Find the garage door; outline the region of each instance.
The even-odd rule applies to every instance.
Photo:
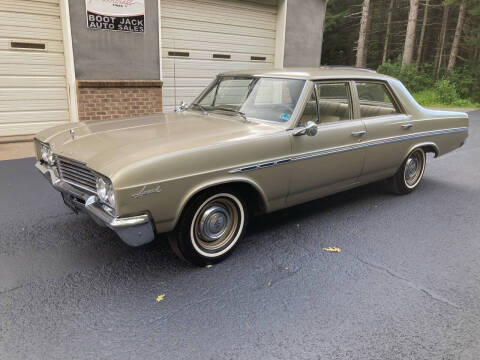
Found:
[[[34,134],[43,129],[69,121],[65,71],[60,14],[59,0],[0,0],[0,136]]]
[[[260,0],[256,1],[234,0],[161,0],[161,20],[163,87],[163,111],[170,111],[182,100],[188,103],[193,100],[210,81],[220,72],[239,69],[273,66],[274,62],[277,10],[277,0]]]

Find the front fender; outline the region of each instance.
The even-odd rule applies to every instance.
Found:
[[[257,182],[250,178],[242,176],[234,176],[229,175],[217,178],[208,180],[198,184],[189,189],[182,198],[177,209],[175,218],[173,222],[173,226],[175,227],[185,207],[190,200],[195,196],[201,192],[210,188],[217,186],[229,184],[235,184],[242,183],[247,184],[251,186],[257,191],[261,198],[264,206],[267,211],[269,210],[269,205],[266,194],[262,188]]]

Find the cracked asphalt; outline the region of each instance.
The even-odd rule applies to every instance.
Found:
[[[33,158],[0,162],[0,359],[363,359],[480,359],[480,111],[470,113],[470,136],[465,147],[437,159],[429,158],[424,179],[418,190],[407,196],[390,195],[377,183],[255,219],[247,236],[230,258],[210,268],[192,268],[176,259],[164,240],[139,248],[128,248],[108,230],[97,227],[87,216],[74,214],[63,205],[60,197],[33,167]],[[341,253],[328,253],[321,249],[330,246],[341,247]],[[159,303],[155,299],[162,294],[166,296]]]

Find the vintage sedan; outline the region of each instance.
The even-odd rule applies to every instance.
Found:
[[[76,211],[86,211],[98,224],[112,228],[126,244],[137,246],[153,241],[158,233],[166,233],[176,254],[194,264],[203,265],[220,261],[227,256],[245,233],[249,216],[281,209],[372,182],[385,179],[395,194],[407,194],[417,188],[425,171],[426,153],[432,153],[437,157],[462,146],[468,134],[468,117],[465,113],[428,110],[419,106],[399,80],[364,69],[340,67],[323,67],[314,69],[281,69],[222,73],[188,106],[182,105],[173,113],[110,121],[89,121],[52,128],[37,134],[35,141],[38,160],[36,166],[61,194],[66,205]]]

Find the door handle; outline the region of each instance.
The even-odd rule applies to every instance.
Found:
[[[356,136],[357,137],[362,136],[366,134],[366,131],[364,130],[360,131],[356,131],[351,133],[352,136]]]
[[[401,125],[403,129],[411,129],[413,126],[413,124],[409,123],[405,124],[403,124]]]

